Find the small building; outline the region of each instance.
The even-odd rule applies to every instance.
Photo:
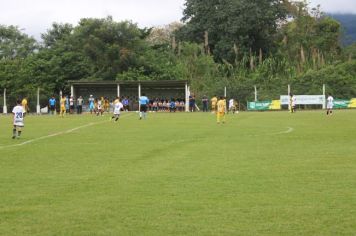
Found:
[[[153,81],[80,81],[69,81],[71,89],[71,96],[77,97],[82,96],[86,100],[92,95],[97,98],[102,97],[106,97],[111,100],[117,97],[123,98],[128,97],[131,102],[130,107],[134,110],[139,110],[138,99],[143,93],[151,100],[156,98],[161,99],[170,99],[172,98],[185,100],[186,111],[189,111],[189,88],[188,81],[182,80]]]

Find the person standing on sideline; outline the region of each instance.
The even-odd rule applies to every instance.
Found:
[[[222,120],[223,125],[226,121],[225,115],[226,111],[226,101],[222,95],[217,103],[217,122],[219,125]]]
[[[144,95],[146,94],[141,94],[143,95],[139,98],[140,114],[139,112],[140,118],[139,117],[140,121],[142,118],[146,119],[147,115],[147,109],[149,102],[149,100],[147,96]]]
[[[206,95],[204,95],[202,99],[203,108],[203,112],[208,112],[208,99]]]
[[[66,113],[68,113],[68,115],[70,111],[69,98],[67,95],[65,98],[66,99],[65,103]]]
[[[95,108],[94,104],[95,100],[93,96],[94,95],[90,95],[89,99],[88,100],[90,114],[92,114]]]
[[[216,95],[215,94],[213,98],[211,98],[211,107],[212,113],[216,113],[216,107],[218,100]]]
[[[56,100],[54,96],[54,94],[49,100],[49,104],[50,114],[53,115],[55,114],[56,104]]]
[[[189,96],[189,111],[191,112],[195,112],[195,106],[196,102],[194,94],[193,96]]]
[[[124,111],[128,112],[129,110],[129,101],[128,97],[125,97],[123,101]]]
[[[124,106],[123,105],[120,101],[120,99],[118,96],[117,98],[114,102],[114,109],[113,116],[111,118],[112,121],[115,117],[115,122],[117,122],[120,116],[121,110],[122,110]]]
[[[70,108],[70,114],[73,114],[74,112],[74,100],[73,96],[70,96],[69,102]]]
[[[77,114],[82,114],[83,99],[81,95],[77,100]]]
[[[21,100],[17,100],[17,105],[13,108],[12,113],[14,114],[13,121],[13,134],[12,139],[19,138],[21,135],[22,129],[24,126],[24,117],[26,112],[22,105],[22,104]]]
[[[330,115],[334,114],[333,113],[333,107],[334,103],[333,105],[334,98],[329,94],[327,100],[327,113],[325,114]]]
[[[67,100],[65,96],[66,95],[62,95],[62,98],[60,100],[60,116],[63,117],[65,116],[66,110],[66,100]]]
[[[169,108],[170,112],[176,112],[176,104],[174,99],[172,97],[171,99]]]

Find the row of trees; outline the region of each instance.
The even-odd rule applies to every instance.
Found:
[[[258,85],[260,92],[260,99],[271,99],[285,93],[287,84],[292,84],[295,93],[311,94],[320,92],[322,84],[327,84],[328,91],[341,98],[356,97],[356,45],[342,49],[340,42],[342,28],[339,22],[322,14],[319,9],[309,9],[306,3],[275,0],[187,0],[182,23],[175,23],[163,28],[142,29],[130,21],[116,22],[110,17],[103,19],[81,19],[77,26],[55,23],[42,36],[42,41],[38,42],[22,32],[17,27],[0,25],[0,88],[7,88],[11,101],[17,97],[34,95],[37,87],[41,87],[44,98],[61,90],[68,91],[67,81],[72,80],[178,80],[182,79],[190,81],[192,90],[197,96],[205,95],[221,94],[226,85],[229,89],[229,95],[243,101],[253,99],[253,86]]]

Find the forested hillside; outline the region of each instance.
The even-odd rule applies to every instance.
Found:
[[[344,29],[343,43],[346,45],[349,45],[356,42],[356,14],[330,14],[331,17],[339,21],[342,25]]]

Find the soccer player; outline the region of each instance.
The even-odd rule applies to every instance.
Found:
[[[106,97],[104,99],[104,111],[109,113],[110,105],[109,99]]]
[[[295,107],[296,109],[296,98],[292,93],[290,96],[290,111],[291,113],[295,113],[296,111]]]
[[[26,97],[22,99],[21,104],[24,109],[24,111],[28,113],[29,112],[28,101]]]
[[[225,123],[226,121],[225,117],[226,107],[226,100],[221,96],[219,100],[216,105],[217,105],[217,123],[220,124],[220,122]]]
[[[232,97],[229,101],[229,112],[232,112],[234,114],[236,110],[235,101]]]
[[[97,116],[99,116],[99,113],[102,117],[103,113],[103,108],[102,99],[98,99],[97,104]]]
[[[55,114],[56,104],[56,100],[54,96],[54,94],[49,100],[49,102],[50,114],[53,115]]]
[[[66,113],[66,100],[67,100],[65,96],[63,94],[60,100],[60,116],[63,117],[64,117],[64,116]]]
[[[334,106],[333,102],[334,98],[329,94],[327,100],[327,113],[325,114],[330,115],[334,114],[333,113],[333,104]]]
[[[216,107],[218,100],[216,95],[215,94],[213,98],[211,98],[211,108],[213,113],[217,112],[216,111]]]
[[[13,134],[12,139],[19,138],[21,135],[22,129],[24,126],[24,117],[26,112],[22,105],[22,104],[21,100],[17,100],[17,105],[13,108],[12,113],[14,114],[13,121]]]
[[[88,100],[90,113],[92,114],[95,108],[94,103],[95,99],[94,99],[93,95],[90,95],[89,99]]]
[[[122,110],[124,106],[123,105],[120,101],[120,99],[118,96],[117,98],[114,102],[114,112],[112,118],[111,116],[111,120],[115,118],[115,122],[117,122],[119,118],[121,110]]]
[[[149,101],[148,97],[143,94],[139,99],[140,110],[140,114],[139,112],[140,118],[139,117],[140,121],[142,118],[146,119],[147,115],[147,108]]]

